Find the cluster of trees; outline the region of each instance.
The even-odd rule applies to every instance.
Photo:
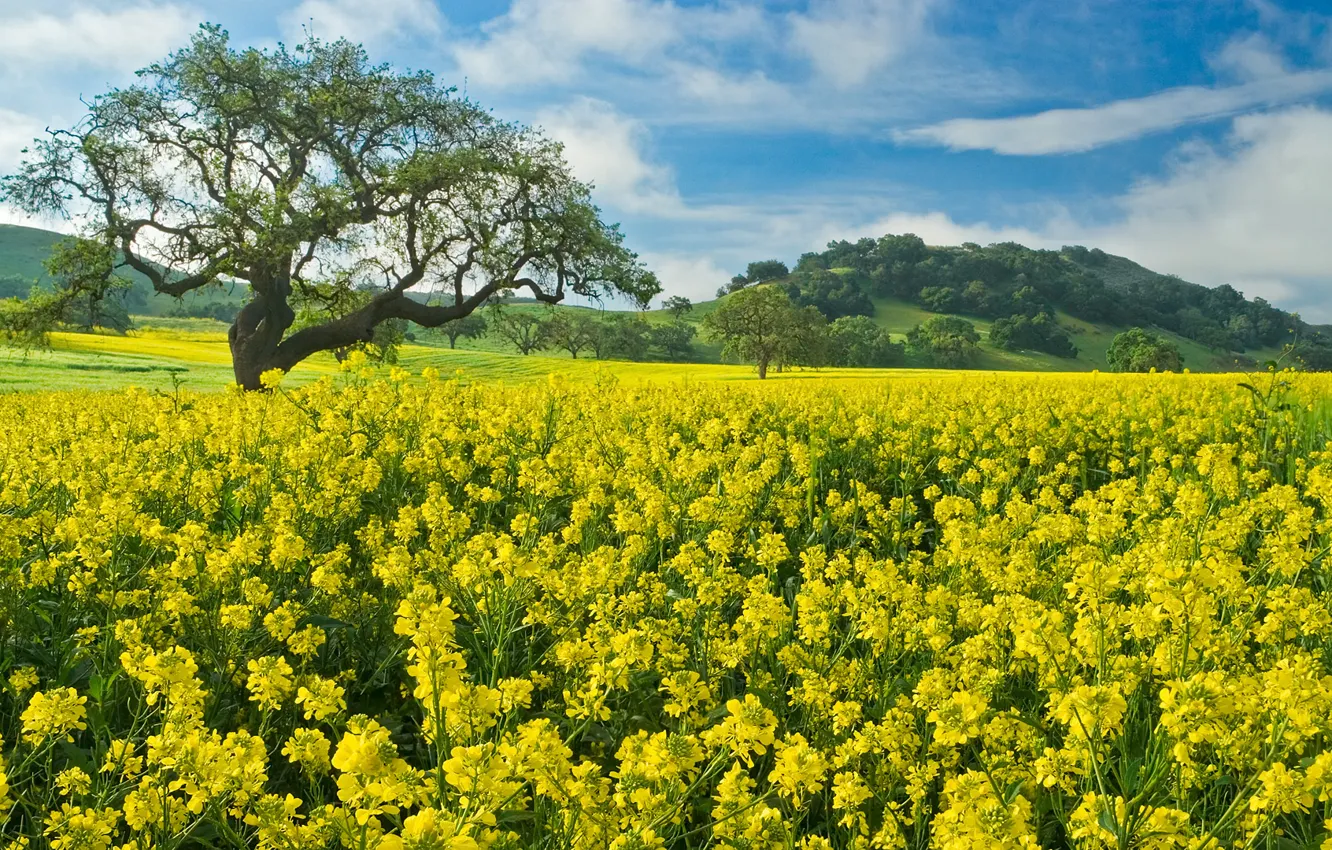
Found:
[[[826,251],[803,254],[794,273],[813,275],[820,271],[833,271],[855,283],[863,293],[909,299],[934,312],[967,314],[992,319],[1025,317],[1038,327],[1020,327],[1017,335],[1028,339],[1027,347],[1069,357],[1066,339],[1045,335],[1040,327],[1054,324],[1036,318],[1059,309],[1084,320],[1119,325],[1155,325],[1214,348],[1235,351],[1284,344],[1291,329],[1302,327],[1297,317],[1273,307],[1261,298],[1249,300],[1230,286],[1209,288],[1150,272],[1097,249],[1069,245],[1060,251],[1030,249],[1015,243],[1001,243],[983,247],[971,242],[958,247],[931,247],[912,234],[830,243]]]
[[[781,285],[743,288],[730,296],[702,321],[706,334],[722,343],[724,354],[755,363],[761,379],[772,369],[779,371],[791,366],[818,367],[890,367],[906,365],[910,358],[924,365],[961,369],[975,364],[981,353],[978,344],[981,337],[971,323],[957,317],[933,316],[911,331],[905,343],[894,341],[889,332],[864,315],[842,316],[829,321],[815,306],[798,304]]]
[[[1107,365],[1114,372],[1180,371],[1183,366],[1182,356],[1174,343],[1160,336],[1136,327],[1116,335],[1113,339],[1106,356]]]
[[[697,332],[694,326],[685,322],[679,312],[671,322],[650,322],[636,316],[625,314],[600,315],[589,311],[556,311],[544,316],[532,312],[501,308],[494,309],[488,319],[476,314],[463,321],[449,323],[441,329],[450,339],[451,348],[461,336],[480,337],[490,333],[506,341],[523,355],[549,349],[566,351],[573,359],[589,353],[597,359],[646,360],[653,356],[675,361],[692,360],[695,354],[693,342]]]
[[[718,288],[716,295],[720,298],[750,286],[761,284],[787,277],[790,273],[788,266],[783,261],[771,259],[752,262],[748,264],[746,271],[742,274],[735,275],[727,285]]]

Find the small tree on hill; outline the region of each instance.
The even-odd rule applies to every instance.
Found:
[[[753,262],[748,264],[744,277],[750,286],[786,277],[790,274],[789,269],[783,261],[773,259]]]
[[[499,336],[514,345],[523,356],[546,347],[548,343],[545,324],[539,317],[529,312],[500,308],[496,312],[491,324]]]
[[[932,316],[912,329],[907,336],[907,343],[910,350],[931,364],[943,368],[966,368],[973,365],[981,353],[979,347],[980,335],[971,323],[957,317],[945,316]]]
[[[1182,357],[1175,343],[1136,327],[1115,335],[1106,354],[1107,367],[1116,372],[1148,372],[1154,369],[1158,371],[1180,371],[1183,366]]]
[[[725,353],[756,363],[760,380],[766,378],[769,367],[782,353],[800,324],[800,315],[784,291],[774,286],[763,286],[741,290],[735,293],[704,319],[703,325],[710,337],[722,341]]]
[[[464,338],[478,339],[486,334],[488,325],[484,317],[478,314],[474,313],[460,319],[442,325],[442,333],[448,338],[450,349],[456,348],[457,339]]]
[[[604,323],[601,332],[604,336],[598,356],[624,360],[639,361],[646,359],[649,347],[649,326],[647,322],[636,316],[617,314]]]
[[[881,328],[870,318],[863,316],[850,316],[836,319],[828,328],[830,359],[833,365],[847,367],[874,367],[878,368],[902,365],[905,359],[905,345],[893,341],[889,332]]]
[[[662,355],[669,360],[687,360],[693,358],[693,340],[697,332],[695,326],[679,321],[652,325],[648,334],[650,344],[661,351]]]
[[[544,334],[551,345],[569,352],[573,359],[577,359],[579,352],[592,346],[594,337],[598,334],[597,321],[593,316],[581,311],[575,314],[560,310],[546,320]]]
[[[678,321],[682,319],[687,314],[692,311],[693,305],[690,299],[680,296],[672,296],[664,300],[662,307],[672,314],[673,318]]]

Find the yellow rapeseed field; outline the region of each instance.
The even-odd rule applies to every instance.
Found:
[[[0,398],[0,847],[64,850],[219,848],[397,850],[559,848],[774,850],[841,848],[1332,848],[1332,589],[1327,559],[1332,532],[1332,380],[1316,376],[1178,376],[946,376],[741,383],[619,383],[607,377],[504,385],[415,376],[368,377],[353,372],[267,393],[47,393]]]

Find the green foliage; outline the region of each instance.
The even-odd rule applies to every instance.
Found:
[[[480,338],[486,334],[488,326],[484,317],[478,313],[473,313],[463,317],[444,324],[441,328],[441,333],[448,338],[450,350],[456,348],[456,341],[461,338]]]
[[[1106,355],[1107,364],[1112,371],[1119,372],[1180,371],[1184,365],[1177,345],[1163,338],[1136,327],[1115,336]]]
[[[846,367],[891,367],[904,365],[905,360],[905,345],[892,340],[891,335],[865,316],[851,316],[836,319],[828,327],[830,365]]]
[[[652,324],[648,331],[648,339],[651,346],[659,351],[666,360],[693,360],[694,352],[693,341],[697,333],[695,326],[678,320],[670,323]]]
[[[1053,315],[1047,312],[1040,312],[1034,316],[1016,315],[999,319],[992,324],[989,336],[991,342],[1001,348],[1014,351],[1025,349],[1045,352],[1062,358],[1075,358],[1079,351],[1073,344],[1065,330],[1061,328]]]
[[[689,298],[681,296],[671,296],[663,301],[662,307],[672,315],[677,321],[683,319],[684,316],[692,311],[693,305]]]
[[[784,288],[792,302],[798,306],[812,306],[831,321],[846,316],[872,316],[874,311],[873,303],[854,277],[837,274],[829,271],[816,269],[794,273],[785,280]]]
[[[918,296],[921,304],[929,310],[939,313],[947,313],[956,311],[961,304],[957,290],[948,286],[928,286],[921,289]]]
[[[123,332],[129,328],[129,319],[123,305],[108,303],[111,295],[130,289],[130,282],[115,274],[116,252],[109,244],[85,239],[71,238],[56,243],[44,266],[48,274],[55,282],[55,293],[69,304],[63,319],[71,324],[76,324],[88,330],[98,327],[104,327]]]
[[[68,308],[68,300],[59,294],[35,287],[27,299],[6,298],[0,301],[0,341],[7,345],[23,349],[47,347],[49,343],[49,334],[59,327]]]
[[[592,316],[585,312],[555,311],[544,323],[543,331],[545,338],[551,346],[567,351],[576,360],[579,352],[591,347],[594,337],[600,332],[599,323]]]
[[[727,285],[718,289],[717,294],[719,298],[727,294],[739,291],[749,286],[773,281],[784,278],[790,274],[790,270],[784,262],[775,259],[750,262],[745,273],[733,276]]]
[[[940,368],[966,368],[974,366],[980,355],[979,343],[980,335],[971,323],[953,316],[932,316],[911,330],[907,337],[907,345],[910,351],[930,365]]]
[[[1155,325],[1217,350],[1232,351],[1285,344],[1290,330],[1308,331],[1307,324],[1259,299],[1247,300],[1230,286],[1208,288],[1151,272],[1125,259],[1080,246],[1066,247],[1062,252],[1030,249],[1015,243],[932,248],[912,234],[830,242],[824,251],[802,255],[796,266],[797,274],[836,271],[846,284],[872,298],[891,297],[921,304],[933,312],[962,313],[995,319],[1019,315],[1031,317],[1060,310],[1087,321],[1113,325]],[[819,305],[831,318],[853,312],[832,312]]]
[[[704,328],[710,337],[723,343],[723,352],[740,359],[755,362],[760,378],[766,378],[770,364],[782,362],[784,354],[788,362],[796,362],[790,349],[793,336],[805,320],[782,289],[772,285],[743,289],[732,294],[704,319]]]
[[[599,323],[598,333],[593,341],[593,346],[598,359],[614,359],[636,361],[647,360],[650,344],[650,325],[636,315],[615,314],[606,321]]]
[[[779,260],[772,259],[752,262],[748,264],[745,274],[745,279],[752,285],[763,283],[786,277],[790,273],[786,264]]]
[[[547,326],[541,317],[528,312],[509,310],[500,307],[495,309],[489,324],[496,334],[511,344],[524,356],[547,347],[550,343],[547,333]]]

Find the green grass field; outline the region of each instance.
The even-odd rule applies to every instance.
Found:
[[[50,349],[23,351],[0,349],[0,392],[70,389],[108,389],[131,386],[167,392],[180,385],[192,389],[219,389],[233,382],[225,324],[212,320],[139,315],[128,335],[69,333],[52,334]],[[416,340],[401,347],[399,364],[415,374],[428,367],[478,380],[530,381],[554,374],[583,378],[609,374],[628,381],[673,379],[748,380],[756,378],[751,365],[722,363],[720,346],[700,336],[695,341],[695,363],[597,361],[588,352],[576,360],[560,349],[523,356],[514,352],[511,345],[493,333],[478,339],[459,339],[454,350],[440,331],[415,329]],[[1105,353],[1118,328],[1101,326],[1060,314],[1080,352],[1076,359],[1064,359],[1037,352],[1010,352],[989,343],[990,321],[966,316],[982,335],[979,371],[1089,371],[1105,368]],[[875,299],[875,321],[898,339],[933,314],[913,304],[892,298]],[[1161,331],[1178,345],[1190,371],[1240,371],[1244,365],[1176,335]],[[295,386],[339,371],[334,357],[323,353],[299,365],[285,381]],[[785,379],[883,374],[874,370],[795,370],[776,376]],[[543,313],[551,309],[589,311],[594,308],[571,306],[549,307],[533,303],[515,303],[506,310]],[[698,304],[683,320],[698,326],[720,301]],[[649,322],[673,321],[672,315],[658,309],[640,314]],[[1259,362],[1276,357],[1276,351],[1254,351],[1248,355]],[[894,374],[923,370],[892,370]]]
[[[180,386],[195,390],[218,390],[233,382],[225,334],[219,323],[202,320],[172,320],[143,327],[127,335],[64,333],[52,334],[50,350],[21,351],[0,349],[0,392],[122,388],[130,385],[164,393]],[[417,375],[427,367],[473,380],[526,382],[558,375],[575,379],[595,379],[606,374],[625,382],[676,380],[738,381],[757,380],[753,367],[745,364],[628,362],[576,359],[549,353],[525,355],[493,350],[460,348],[453,350],[432,345],[406,344],[400,350],[398,365]],[[770,375],[777,380],[838,379],[919,374],[930,370],[799,369]],[[322,353],[299,365],[284,381],[284,385],[300,385],[340,371],[333,356]]]

